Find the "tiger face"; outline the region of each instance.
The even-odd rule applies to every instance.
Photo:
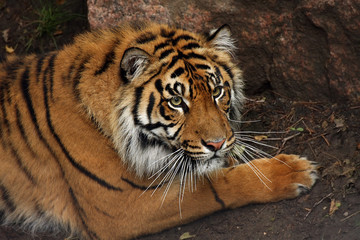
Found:
[[[242,84],[241,73],[232,60],[231,53],[234,48],[228,26],[224,26],[206,37],[182,30],[177,30],[161,26],[158,33],[143,33],[140,40],[135,40],[135,45],[131,46],[124,52],[120,65],[121,76],[127,82],[119,90],[114,102],[114,109],[112,117],[113,141],[119,153],[136,172],[140,176],[169,171],[178,172],[185,169],[190,169],[198,175],[203,175],[225,166],[229,163],[227,155],[234,145],[235,139],[234,132],[229,122],[230,118],[239,118],[239,110],[243,96],[241,90]],[[152,43],[150,47],[146,44],[147,40]]]

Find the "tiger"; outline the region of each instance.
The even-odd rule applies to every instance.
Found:
[[[84,239],[129,239],[158,232],[199,218],[224,209],[232,209],[252,203],[264,203],[293,198],[309,191],[317,180],[317,163],[297,155],[280,154],[274,157],[255,157],[245,165],[240,163],[250,147],[238,141],[238,121],[241,117],[241,111],[244,100],[244,82],[241,69],[237,66],[235,41],[231,34],[230,28],[227,24],[205,34],[196,33],[172,26],[155,23],[144,23],[138,24],[124,23],[114,28],[90,31],[79,35],[68,45],[59,50],[40,55],[10,56],[0,65],[0,207],[2,224],[23,228],[35,233],[59,231]]]

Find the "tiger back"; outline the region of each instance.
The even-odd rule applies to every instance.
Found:
[[[281,155],[275,159],[257,159],[252,162],[265,173],[273,177],[269,192],[246,165],[233,166],[239,156],[234,150],[237,143],[234,128],[230,123],[230,119],[239,119],[241,106],[244,97],[242,93],[243,83],[241,72],[233,60],[234,44],[229,27],[225,25],[205,36],[164,25],[148,23],[141,25],[125,24],[117,28],[83,34],[77,37],[72,44],[58,51],[41,56],[12,57],[0,65],[0,209],[3,213],[3,222],[29,228],[35,232],[61,230],[88,239],[125,239],[162,230],[194,219],[221,209],[241,206],[251,202],[266,202],[295,197],[301,193],[300,185],[309,188],[315,183],[315,168],[311,162],[293,155]],[[217,177],[213,183],[208,177],[216,173]],[[297,176],[284,178],[284,173],[290,173]]]

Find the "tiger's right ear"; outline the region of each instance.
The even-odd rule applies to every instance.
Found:
[[[133,47],[131,47],[124,52],[120,65],[120,72],[121,76],[125,82],[129,82],[133,80],[142,74],[146,69],[150,62],[150,55],[145,51],[139,48]]]
[[[226,24],[224,24],[224,25],[217,29],[212,30],[209,35],[207,39],[211,46],[218,50],[222,51],[227,52],[231,55],[233,55],[233,54],[236,49],[235,42],[233,38],[231,37],[231,33],[230,26]]]

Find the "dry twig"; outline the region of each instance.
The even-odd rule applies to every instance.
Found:
[[[304,220],[306,219],[313,210],[313,209],[323,202],[325,199],[330,198],[335,194],[332,193],[330,193],[324,197],[313,205],[313,206],[309,211],[304,218]]]

